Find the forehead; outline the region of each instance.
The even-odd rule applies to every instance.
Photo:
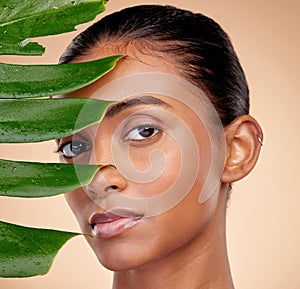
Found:
[[[81,89],[77,90],[66,95],[63,97],[71,97],[75,98],[80,97],[89,98],[99,89],[109,83],[119,78],[129,75],[138,74],[148,72],[155,72],[169,74],[181,77],[170,59],[169,59],[164,55],[160,53],[147,53],[145,51],[141,51],[133,46],[125,48],[123,45],[117,46],[117,44],[112,44],[105,47],[95,48],[88,54],[81,57],[71,62],[81,62],[90,61],[114,55],[124,55],[124,57],[119,60],[115,68],[90,85]]]
[[[196,108],[199,113],[203,110],[203,104],[201,100],[203,92],[198,88],[191,93],[189,82],[187,91],[179,82],[182,81],[188,82],[182,77],[182,73],[172,64],[173,61],[165,55],[157,52],[152,53],[146,50],[141,50],[146,46],[127,45],[115,43],[108,44],[93,48],[90,53],[80,57],[73,62],[89,61],[114,55],[125,55],[118,62],[115,68],[90,85],[66,95],[68,97],[99,98],[97,99],[120,101],[127,100],[137,96],[132,92],[136,88],[138,90],[138,97],[143,96],[152,96],[162,100],[170,106],[162,106],[163,109],[175,108],[175,113],[182,114],[186,107],[193,110]],[[180,79],[174,85],[174,81],[167,77],[160,77],[160,74]],[[120,86],[119,79],[126,79]],[[157,105],[150,101],[147,104]],[[111,98],[106,98],[109,94]],[[119,107],[125,106],[120,104]]]

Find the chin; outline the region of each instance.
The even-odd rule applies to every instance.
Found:
[[[100,263],[106,268],[112,271],[123,271],[132,270],[150,263],[157,257],[157,253],[155,249],[150,244],[146,244],[140,245],[135,242],[119,242],[116,240],[100,240],[95,242],[89,241],[90,245],[92,248]]]
[[[132,264],[132,262],[128,261],[120,260],[116,257],[107,259],[100,258],[102,259],[98,258],[99,262],[107,269],[111,271],[118,272],[127,271],[135,269],[139,267],[141,267],[137,264]]]
[[[143,256],[140,254],[135,253],[129,254],[126,252],[104,253],[102,251],[101,254],[96,254],[99,261],[103,266],[109,270],[117,272],[120,271],[126,271],[135,269],[144,265],[148,263],[151,259],[149,256]]]

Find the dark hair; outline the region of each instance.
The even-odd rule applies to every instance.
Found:
[[[200,88],[207,94],[217,111],[224,126],[228,124],[238,116],[249,113],[249,91],[243,70],[229,38],[219,25],[211,19],[201,14],[197,14],[170,6],[150,5],[142,5],[128,8],[107,16],[102,19],[77,36],[69,46],[60,59],[60,63],[67,63],[78,57],[88,54],[100,43],[117,42],[125,44],[132,43],[142,43],[144,48],[148,48],[152,51],[160,51],[172,59],[185,78]]]

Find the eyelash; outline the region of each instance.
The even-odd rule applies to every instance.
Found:
[[[143,142],[148,141],[155,137],[157,134],[161,133],[161,129],[159,129],[153,126],[149,125],[142,125],[137,127],[136,127],[129,131],[125,137],[127,141],[139,142]],[[91,146],[88,143],[80,141],[68,141],[66,142],[61,144],[57,150],[57,152],[62,154],[65,158],[70,159],[71,159],[78,156],[83,153],[91,150]],[[151,135],[149,136],[142,136],[141,135],[139,139],[134,139],[134,137],[138,135],[142,130],[149,130],[149,129],[153,131],[150,131]],[[76,144],[82,147],[78,149],[82,150],[78,153],[74,153],[73,148]],[[69,152],[64,151],[68,148]],[[131,137],[130,134],[132,133],[134,133]],[[136,129],[137,131],[138,132],[134,132]]]
[[[151,139],[161,132],[161,130],[151,125],[141,125],[130,130],[125,137],[125,139],[129,141],[133,141],[138,142],[147,141]],[[140,136],[140,138],[138,139],[134,139],[134,137],[138,135],[143,130],[149,130],[149,129],[153,131],[151,132],[150,130],[151,135],[149,136]],[[135,130],[137,130],[138,131],[134,133]],[[130,138],[130,134],[134,134],[131,136]]]
[[[91,150],[91,146],[88,143],[80,141],[68,141],[66,142],[61,144],[57,150],[58,153],[62,153],[62,155],[66,158],[71,159],[83,153]],[[81,148],[80,148],[82,151],[76,154],[77,153],[73,153],[74,147],[76,144],[80,147],[81,145]],[[74,154],[72,156],[68,155],[65,151],[66,148],[70,150],[71,151],[69,152]],[[68,147],[70,144],[70,148]]]

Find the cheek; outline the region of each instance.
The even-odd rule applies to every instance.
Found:
[[[66,194],[65,198],[69,206],[73,212],[78,221],[79,224],[82,229],[86,226],[86,220],[90,210],[91,204],[92,201],[82,189],[78,189],[76,190]]]
[[[131,147],[128,152],[129,159],[128,163],[134,171],[138,173],[143,172],[155,177],[148,181],[140,182],[135,181],[129,178],[130,188],[127,192],[129,196],[136,197],[148,197],[161,194],[170,189],[179,193],[186,194],[185,186],[190,188],[197,181],[197,188],[194,192],[198,198],[207,177],[210,168],[211,160],[211,156],[210,141],[206,131],[203,127],[198,126],[197,129],[193,127],[197,144],[196,150],[199,152],[199,158],[195,159],[194,154],[189,148],[179,146],[175,139],[167,135],[163,137],[158,141],[151,145],[138,147]],[[197,172],[192,169],[197,162],[199,165]],[[179,178],[184,180],[184,182],[176,182]],[[185,170],[182,165],[183,160],[185,163]],[[158,158],[152,157],[157,153]],[[189,143],[187,139],[185,143]]]
[[[80,203],[80,199],[82,198],[81,194],[82,195],[79,190],[76,190],[69,193],[65,194],[65,198],[68,204],[75,214],[76,208],[77,206],[78,208],[78,203]]]
[[[133,191],[143,192],[143,194],[147,193],[147,196],[150,196],[162,193],[171,187],[172,187],[181,171],[181,153],[179,148],[174,140],[166,137],[162,139],[154,145],[141,148],[131,148],[129,152],[129,157],[132,167],[138,172],[148,173],[149,179],[148,181],[146,177],[144,182],[139,182],[131,181]]]
[[[219,197],[218,194],[213,194],[211,198],[204,203],[200,204],[199,201],[199,188],[202,184],[196,181],[193,188],[187,196],[175,207],[164,215],[162,216],[160,226],[161,232],[161,236],[164,236],[164,241],[165,251],[183,247],[192,240],[196,240],[200,241],[203,237],[203,233],[206,229],[208,224],[214,216],[216,211]]]

